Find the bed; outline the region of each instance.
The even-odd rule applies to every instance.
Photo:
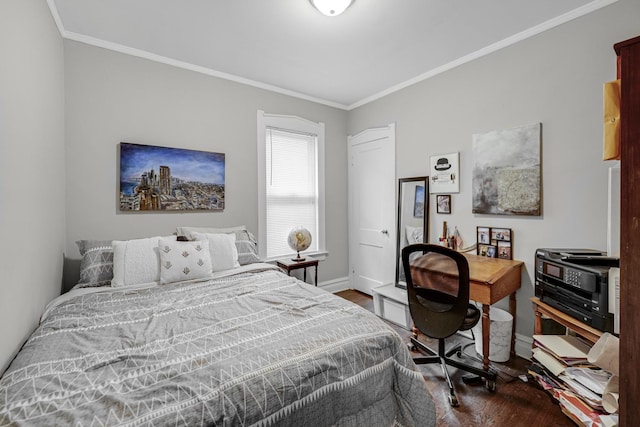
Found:
[[[136,253],[130,241],[124,243],[125,258],[113,242],[113,269],[111,285],[77,287],[53,301],[44,311],[40,324],[0,379],[0,426],[11,425],[155,426],[174,425],[254,426],[427,426],[435,424],[435,408],[421,374],[417,370],[403,341],[390,327],[367,310],[283,273],[271,264],[255,262],[215,271],[215,265],[204,265],[209,274],[197,279],[142,282],[136,266],[144,257],[126,258]],[[161,240],[150,238],[160,270],[166,266]],[[164,245],[182,250],[181,241]]]

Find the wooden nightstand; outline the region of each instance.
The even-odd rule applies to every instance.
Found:
[[[306,283],[307,269],[309,267],[315,267],[314,285],[317,286],[318,283],[317,278],[318,271],[318,267],[319,259],[307,258],[306,260],[297,262],[290,259],[281,259],[276,261],[277,266],[287,271],[287,274],[290,275],[291,271],[294,270],[304,268],[304,280]]]

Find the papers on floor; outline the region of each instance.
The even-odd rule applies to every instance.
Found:
[[[588,354],[591,347],[581,339],[577,337],[569,335],[533,335],[534,343],[537,347],[542,349],[551,354],[556,358],[568,365],[582,364],[587,362]]]
[[[608,395],[607,393],[612,375],[609,371],[590,363],[588,357],[591,347],[580,338],[569,335],[534,335],[533,362],[529,372],[544,389],[551,391],[559,402],[564,412],[578,424],[582,426],[595,427],[615,425],[617,418],[605,414],[605,409],[603,405],[603,395]]]
[[[567,368],[564,373],[566,377],[570,378],[575,381],[586,387],[593,392],[600,395],[604,394],[605,388],[612,374],[604,370],[600,369],[571,368]]]

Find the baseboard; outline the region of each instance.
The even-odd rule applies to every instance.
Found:
[[[317,287],[329,292],[334,293],[350,289],[349,276],[341,278],[320,282]]]

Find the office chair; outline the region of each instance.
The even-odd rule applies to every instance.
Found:
[[[460,330],[469,330],[480,321],[480,310],[469,303],[469,267],[467,259],[460,253],[442,246],[420,243],[404,247],[402,251],[402,259],[405,275],[410,313],[414,323],[414,335],[411,339],[411,348],[421,350],[431,355],[414,359],[415,364],[424,364],[439,363],[448,384],[450,405],[455,407],[459,404],[451,379],[447,370],[447,365],[472,373],[475,377],[463,377],[463,381],[470,382],[484,378],[487,389],[494,392],[497,376],[495,372],[466,364],[459,360],[450,357],[455,353],[461,358],[462,348],[460,344],[445,352],[445,339],[453,335]],[[438,340],[438,352],[434,351],[418,340],[418,332]]]

